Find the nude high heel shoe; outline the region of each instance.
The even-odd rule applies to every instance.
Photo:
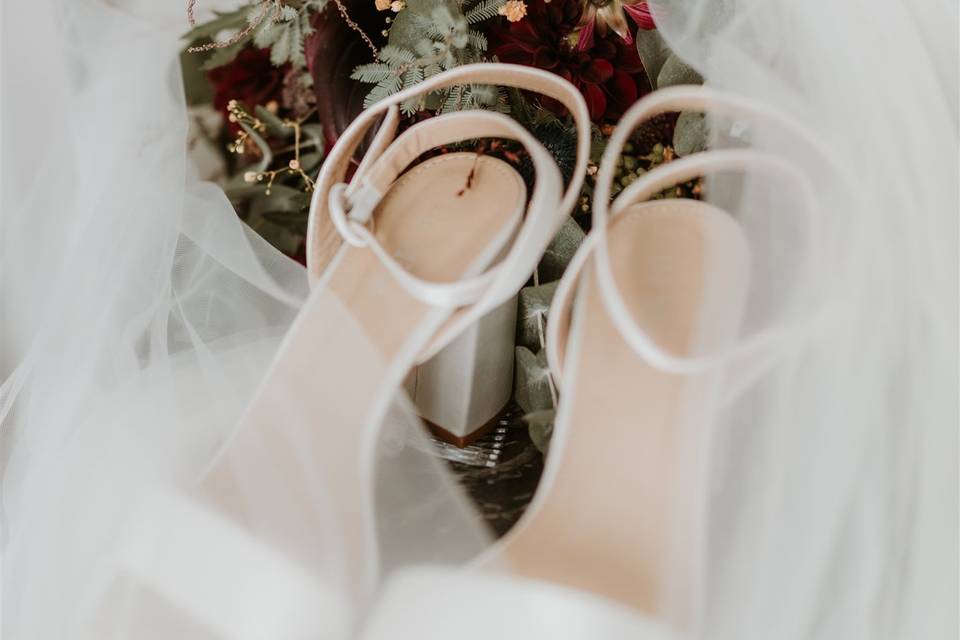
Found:
[[[513,390],[517,298],[515,294],[480,317],[475,310],[470,312],[469,322],[465,316],[457,319],[456,327],[437,336],[419,356],[404,384],[421,416],[436,436],[462,448],[495,424],[498,416],[510,400]],[[330,242],[339,242],[325,210],[323,200],[316,200],[311,210],[307,241],[307,264],[310,272],[320,278],[331,260]],[[578,131],[577,166],[566,188],[561,210],[567,214],[571,213],[584,179],[589,146],[589,115],[569,96],[560,101],[567,106]],[[397,122],[388,115],[350,184],[358,184],[369,177],[370,160],[382,152],[395,133]],[[472,189],[479,194],[485,189],[493,190],[498,179],[512,184],[521,178],[518,173],[504,163],[470,154],[457,154],[463,167],[473,162],[495,164],[502,177],[484,176]],[[351,156],[358,143],[348,129],[326,161],[322,175],[335,173],[343,179]],[[378,189],[393,188],[383,179]],[[317,184],[318,193],[324,189],[324,184]],[[514,71],[503,66],[509,77]]]
[[[698,603],[705,467],[704,453],[717,392],[716,367],[750,358],[763,348],[764,335],[737,341],[749,280],[750,254],[744,233],[730,215],[705,202],[681,199],[643,202],[667,187],[716,171],[766,170],[798,178],[791,166],[763,153],[747,150],[707,151],[682,158],[648,172],[609,202],[616,161],[631,131],[645,119],[670,111],[697,110],[772,119],[795,131],[801,128],[763,107],[700,87],[673,87],[645,97],[625,114],[606,147],[594,194],[593,229],[564,274],[550,310],[547,345],[551,368],[560,384],[559,407],[545,469],[533,501],[517,525],[470,566],[460,569],[421,567],[398,572],[385,589],[362,639],[381,640],[392,637],[449,637],[478,640],[504,636],[555,640],[640,638],[647,640],[674,638],[674,630],[687,630]],[[807,197],[811,193],[808,182],[798,180]],[[497,612],[493,615],[474,615],[477,610]]]
[[[590,149],[585,100],[571,83],[542,70],[506,64],[475,64],[444,72],[371,106],[352,123],[328,155],[315,186],[308,231],[308,258],[316,280],[311,294],[288,333],[234,437],[223,448],[191,495],[162,495],[143,509],[152,518],[127,560],[129,573],[162,603],[161,609],[182,611],[217,638],[326,638],[334,624],[324,612],[353,610],[370,595],[380,568],[374,514],[375,452],[385,416],[411,368],[437,354],[481,318],[503,306],[522,287],[576,202]],[[565,191],[556,161],[532,134],[504,114],[481,110],[446,113],[415,124],[398,136],[399,105],[419,95],[466,83],[510,86],[542,93],[564,104],[579,124],[576,177]],[[530,194],[518,173],[501,160],[471,153],[451,153],[416,162],[424,153],[436,147],[483,138],[512,139],[526,147],[536,175]],[[382,117],[376,136],[349,184],[344,182],[350,158],[369,129]],[[344,551],[335,558],[324,557],[322,541],[334,534]],[[337,602],[325,582],[331,571],[341,571],[335,582],[348,602]],[[257,472],[254,492],[236,489],[252,468]],[[188,584],[176,577],[194,575]]]

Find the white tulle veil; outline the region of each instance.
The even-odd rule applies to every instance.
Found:
[[[790,186],[763,175],[711,176],[707,197],[738,217],[751,241],[754,272],[743,337],[786,326],[791,331],[748,367],[726,368],[710,439],[700,596],[692,635],[707,638],[947,638],[957,630],[957,90],[957,6],[948,2],[738,0],[663,0],[657,18],[670,47],[701,71],[708,84],[773,106],[812,133],[806,142],[767,122],[711,121],[716,146],[748,144],[790,161],[816,188],[814,207],[802,208]],[[222,604],[229,574],[207,583],[185,574],[182,600],[136,578],[128,554],[131,531],[154,543],[191,534],[190,526],[161,519],[152,495],[184,495],[234,429],[285,332],[310,294],[306,273],[240,223],[220,188],[198,181],[186,153],[187,120],[176,57],[184,18],[182,2],[17,0],[2,7],[0,143],[0,418],[2,630],[11,639],[257,637],[256,626],[292,607],[266,583],[256,595],[274,609],[260,617],[252,610],[243,631],[201,624],[202,610]],[[466,511],[453,482],[426,454],[403,402],[394,405],[381,460],[391,493],[382,503],[381,553],[387,566],[469,558],[483,542],[483,526]],[[302,564],[324,591],[312,613],[326,616],[329,637],[341,637],[363,610],[343,583],[342,534],[325,501],[330,481],[306,455],[296,470],[311,489],[316,554]],[[276,470],[253,462],[236,472],[238,492],[263,519],[288,521],[293,538],[300,515],[262,491]],[[323,434],[291,397],[279,433],[304,447],[323,446]],[[346,325],[336,335],[363,343]]]
[[[793,163],[812,181],[818,198],[812,211],[803,211],[790,187],[763,176],[719,177],[712,182],[708,197],[733,213],[744,224],[755,260],[744,334],[780,326],[797,327],[797,339],[770,351],[777,354],[759,376],[742,368],[725,371],[726,403],[715,426],[701,628],[708,637],[844,638],[949,637],[957,630],[957,106],[957,6],[946,2],[798,2],[685,0],[664,3],[659,27],[673,49],[702,72],[707,83],[774,107],[808,128],[813,144],[801,143],[781,128],[760,122],[712,122],[716,145],[748,143]]]
[[[2,626],[5,638],[266,637],[317,624],[331,637],[342,637],[358,612],[339,560],[346,542],[324,498],[331,481],[306,453],[291,474],[311,489],[309,515],[296,511],[277,484],[284,470],[254,456],[229,470],[253,531],[261,524],[283,540],[309,535],[316,554],[300,563],[311,587],[323,586],[308,621],[283,615],[295,606],[281,585],[299,570],[280,560],[277,581],[267,580],[241,551],[217,565],[212,547],[227,549],[231,533],[213,537],[192,488],[232,434],[283,337],[310,292],[305,269],[279,253],[240,222],[220,187],[199,181],[187,155],[187,117],[177,54],[185,18],[181,2],[41,2],[3,6],[3,206],[0,218],[2,317],[0,412],[2,430]],[[382,565],[412,560],[465,559],[480,549],[485,535],[440,473],[401,398],[391,409],[379,463],[392,489],[380,516]],[[322,431],[291,397],[274,433],[300,452],[324,446]],[[367,343],[348,321],[330,329],[330,339],[356,345],[359,359]],[[219,605],[250,613],[227,620],[214,612]],[[162,563],[171,553],[193,564]]]

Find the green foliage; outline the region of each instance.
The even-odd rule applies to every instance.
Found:
[[[266,185],[262,183],[246,184],[240,175],[233,178],[225,187],[226,194],[245,222],[272,245],[287,255],[294,255],[303,243],[309,208],[310,195],[297,188],[280,184],[271,185],[269,196],[266,192]]]
[[[381,49],[377,61],[357,67],[350,77],[361,82],[374,85],[364,100],[365,107],[423,81],[443,71],[468,63],[483,61],[487,45],[486,36],[470,27],[495,16],[505,0],[467,0],[460,5],[446,0],[410,0],[407,7],[398,14],[391,29],[389,43]],[[407,101],[401,105],[403,113],[410,115],[422,109],[431,109],[442,112],[476,108],[492,108],[504,111],[509,111],[506,94],[493,87],[473,85],[450,88]]]
[[[253,34],[253,43],[260,48],[269,48],[271,53],[271,61],[276,67],[288,62],[297,68],[306,68],[304,48],[304,39],[314,31],[310,23],[312,13],[326,8],[327,0],[308,0],[297,8],[287,5],[280,5],[277,11],[271,10],[271,15],[257,26]],[[258,9],[253,9],[248,16],[248,21],[252,22],[256,20]]]
[[[294,131],[293,127],[288,127],[284,125],[282,120],[275,114],[261,105],[257,105],[254,110],[255,115],[265,124],[268,133],[272,136],[280,138],[287,138],[293,135]]]
[[[312,14],[321,11],[326,7],[328,0],[256,0],[228,13],[218,13],[216,18],[208,22],[198,25],[185,36],[188,46],[196,46],[212,42],[223,31],[241,32],[249,28],[249,33],[235,43],[214,49],[207,56],[202,68],[209,70],[225,65],[233,61],[241,50],[252,43],[258,48],[270,48],[271,62],[277,67],[289,62],[296,68],[306,68],[304,41],[313,31],[310,21]]]
[[[705,116],[701,112],[688,111],[681,113],[674,129],[673,146],[678,156],[684,156],[704,150],[707,146],[708,132]]]
[[[207,22],[197,25],[184,36],[185,41],[190,45],[212,40],[222,31],[233,30],[239,30],[246,26],[249,6],[243,6],[231,12],[214,12],[215,18]]]
[[[640,58],[649,81],[652,88],[657,89],[657,79],[664,64],[672,53],[660,34],[658,30],[641,30],[637,31],[635,42],[638,54]]]
[[[552,409],[532,412],[523,416],[523,421],[527,423],[529,433],[531,440],[536,447],[545,455],[548,451],[556,415],[556,411]]]
[[[547,248],[540,262],[539,269],[541,280],[552,281],[560,278],[574,255],[585,238],[585,233],[573,219],[568,217]]]
[[[537,355],[530,350],[518,345],[515,350],[515,367],[514,398],[518,405],[527,413],[554,408],[549,369],[547,365],[545,352],[541,350]]]
[[[559,281],[556,281],[537,286],[529,286],[520,290],[518,297],[517,332],[516,344],[532,350],[538,350],[542,348],[547,314]]]
[[[214,12],[215,18],[197,25],[183,36],[187,48],[204,45],[213,42],[223,32],[240,32],[247,26],[248,4],[230,12]],[[203,62],[199,65],[194,61],[190,64],[190,68],[197,73],[219,67],[232,61],[244,46],[244,40],[238,43],[204,52],[184,52],[184,56],[196,57]],[[184,64],[184,69],[189,68]]]
[[[703,79],[698,72],[687,64],[669,49],[659,32],[655,30],[638,30],[636,37],[636,45],[639,56],[650,81],[651,86],[654,90],[671,86],[687,84],[703,84]],[[707,145],[708,131],[705,116],[696,112],[683,112],[678,119],[674,131],[672,143],[677,155],[684,156],[705,149]]]
[[[660,89],[671,86],[690,84],[703,84],[703,79],[698,72],[683,61],[675,54],[671,54],[663,64],[657,77],[656,88]]]
[[[652,88],[658,89],[681,84],[703,84],[703,79],[699,73],[671,51],[657,30],[639,30],[636,35],[636,48]]]
[[[505,0],[480,0],[468,9],[464,15],[467,23],[471,25],[493,18],[497,16],[500,8],[504,5]]]
[[[228,64],[234,60],[242,49],[246,46],[246,42],[242,41],[231,45],[213,50],[209,55],[202,66],[203,71],[208,71]]]

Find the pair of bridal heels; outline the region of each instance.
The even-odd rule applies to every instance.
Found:
[[[683,199],[647,201],[668,186],[710,173],[756,167],[768,160],[748,150],[707,151],[650,170],[609,202],[616,161],[635,126],[658,114],[688,109],[757,116],[751,105],[701,87],[676,87],[650,94],[627,111],[606,147],[594,192],[593,228],[559,284],[549,315],[547,351],[561,395],[550,451],[534,501],[515,528],[462,568],[444,568],[428,563],[396,571],[382,584],[374,479],[382,427],[408,372],[440,351],[477,320],[510,299],[522,287],[579,197],[590,148],[589,120],[583,98],[573,86],[553,74],[522,66],[477,64],[445,72],[366,109],[350,126],[328,156],[318,179],[309,223],[308,258],[319,277],[236,433],[211,464],[195,497],[167,499],[160,512],[191,535],[166,536],[128,555],[128,573],[217,638],[316,638],[358,633],[364,639],[440,637],[655,638],[688,625],[697,607],[700,535],[707,424],[717,395],[712,368],[737,335],[749,277],[749,247],[739,225],[726,213],[704,202]],[[397,134],[400,104],[432,91],[461,84],[509,86],[546,95],[564,104],[577,127],[576,164],[566,189],[554,159],[527,130],[499,112],[467,111],[435,116]],[[481,138],[511,139],[526,148],[536,174],[532,190],[512,167],[493,157],[458,151],[414,163],[432,148]],[[371,606],[360,629],[334,621],[329,612]],[[350,158],[379,119],[380,125],[351,181],[345,182]],[[257,494],[236,489],[246,468],[275,470],[257,483]],[[322,551],[332,538],[340,552],[332,559]],[[504,620],[490,610],[526,612]]]

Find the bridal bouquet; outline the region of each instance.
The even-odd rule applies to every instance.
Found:
[[[593,126],[593,157],[598,159],[613,125],[627,108],[645,94],[665,86],[701,82],[699,75],[668,50],[656,27],[665,10],[651,2],[635,0],[252,0],[232,11],[216,13],[206,22],[195,21],[193,0],[187,8],[191,25],[182,59],[188,102],[193,106],[218,178],[241,218],[283,252],[304,262],[304,240],[312,183],[328,149],[353,118],[369,105],[448,69],[473,62],[502,62],[537,67],[565,77],[584,94]],[[558,279],[588,229],[592,181],[589,175],[578,208],[550,247],[530,285],[520,293],[515,398],[532,422],[548,424],[552,402],[542,349],[543,318]],[[562,106],[550,99],[493,86],[461,86],[425,95],[401,105],[406,125],[439,113],[465,109],[492,109],[510,114],[535,133],[569,177],[575,154],[575,133]],[[618,190],[652,167],[703,148],[706,135],[704,120],[698,112],[660,116],[636,131],[618,165]],[[530,163],[514,145],[487,141],[466,149],[499,156],[532,180]],[[702,186],[697,180],[663,192],[660,197],[698,197]]]

